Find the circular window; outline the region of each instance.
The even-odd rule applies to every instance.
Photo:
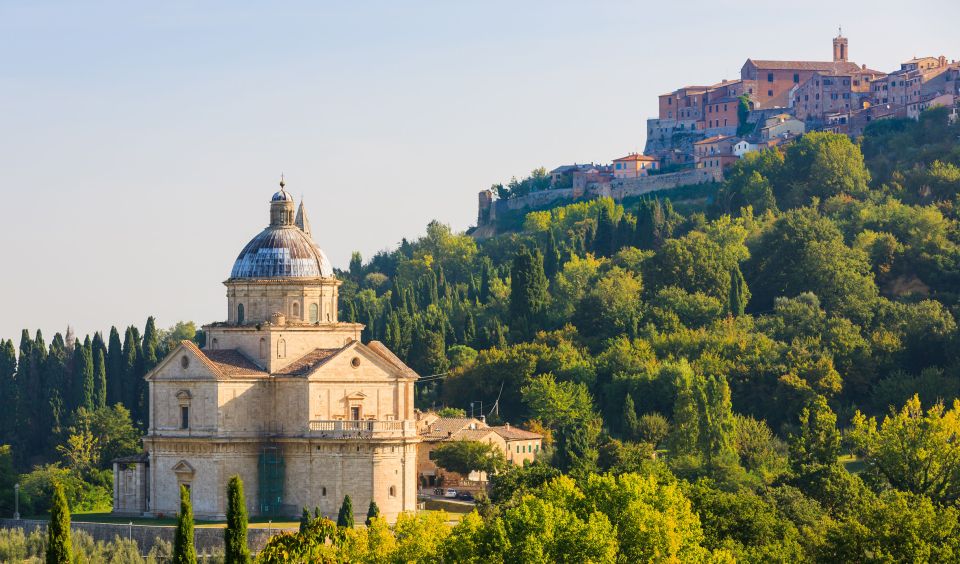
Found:
[[[189,366],[189,359],[186,355],[181,358],[180,364],[183,369],[187,369]]]
[[[351,361],[351,365],[355,368],[359,367],[361,362],[359,358],[360,357],[354,357]]]

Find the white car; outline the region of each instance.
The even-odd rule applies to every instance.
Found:
[[[446,489],[444,493],[444,497],[447,498],[455,498],[458,496],[458,492],[454,489]]]

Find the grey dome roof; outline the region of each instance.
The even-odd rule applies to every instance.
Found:
[[[294,201],[293,197],[281,187],[281,190],[277,192],[272,196],[271,201]]]
[[[333,270],[329,261],[322,250],[302,231],[297,226],[272,226],[263,230],[246,245],[237,258],[231,272],[231,279],[242,278],[308,278],[333,276]]]

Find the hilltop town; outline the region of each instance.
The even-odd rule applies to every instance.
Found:
[[[935,106],[950,107],[949,120],[956,121],[960,104],[960,62],[942,56],[915,56],[901,63],[898,69],[886,72],[850,61],[849,40],[839,31],[832,41],[832,61],[746,59],[738,79],[723,79],[709,86],[687,85],[658,96],[658,115],[647,120],[644,154],[632,153],[612,160],[609,164],[579,163],[557,166],[530,189],[509,191],[485,190],[480,192],[477,237],[493,233],[489,227],[503,212],[531,209],[589,196],[609,196],[619,201],[626,197],[689,185],[723,181],[725,169],[749,153],[784,145],[808,131],[828,131],[857,137],[871,121],[893,118],[918,119],[922,111]]]

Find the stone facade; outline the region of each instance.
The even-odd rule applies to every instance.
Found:
[[[218,519],[225,517],[227,481],[236,474],[244,481],[250,515],[297,517],[302,507],[319,508],[326,516],[335,516],[345,495],[349,495],[360,520],[372,499],[391,522],[402,512],[416,510],[416,460],[418,443],[413,408],[415,373],[379,342],[360,343],[362,325],[337,321],[338,280],[333,277],[320,248],[313,248],[302,206],[293,225],[293,202],[281,187],[271,203],[271,225],[245,248],[227,281],[228,321],[205,326],[206,345],[202,349],[185,340],[148,374],[149,427],[143,443],[147,455],[141,460],[115,461],[115,512],[169,517],[178,511],[180,485],[189,487],[197,518]]]

